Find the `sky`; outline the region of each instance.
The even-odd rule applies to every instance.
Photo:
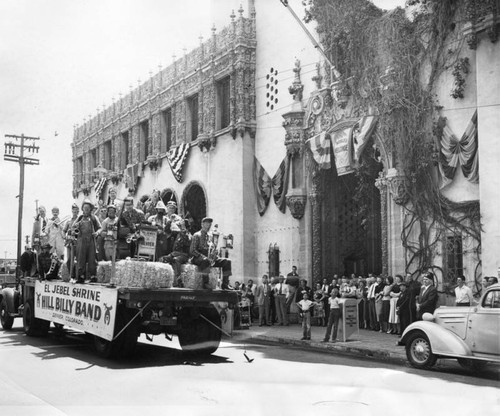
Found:
[[[41,138],[36,143],[41,150],[33,156],[40,160],[40,166],[25,166],[23,225],[23,236],[31,234],[36,203],[46,206],[48,217],[53,206],[59,206],[62,218],[70,214],[72,183],[71,144],[74,126],[111,104],[111,99],[128,93],[130,85],[136,86],[138,80],[147,81],[150,71],[157,73],[159,64],[166,68],[172,61],[172,55],[181,56],[183,47],[190,51],[199,44],[199,36],[209,37],[214,20],[223,21],[219,16],[226,16],[229,24],[230,4],[240,2],[230,0],[79,0],[0,0],[0,112],[0,151],[4,151],[3,143],[10,141],[4,134],[24,135]],[[2,156],[0,164],[0,258],[16,258],[19,181],[19,167],[17,163],[4,161]],[[373,2],[382,8],[387,9],[404,4],[404,0],[379,0]]]

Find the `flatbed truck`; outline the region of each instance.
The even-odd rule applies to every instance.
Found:
[[[151,289],[94,283],[84,284],[75,284],[58,280],[42,280],[32,277],[22,277],[18,284],[3,287],[0,292],[0,321],[4,330],[11,329],[15,318],[22,318],[26,335],[43,337],[47,335],[51,322],[57,327],[68,326],[92,335],[95,349],[98,354],[107,358],[118,358],[133,355],[140,334],[155,335],[164,334],[169,339],[175,334],[183,351],[196,354],[212,354],[217,350],[222,336],[221,315],[215,305],[220,304],[226,305],[230,308],[236,307],[238,301],[236,292],[231,290],[210,289],[163,288]]]

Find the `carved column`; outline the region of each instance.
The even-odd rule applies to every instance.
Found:
[[[316,167],[312,167],[312,174],[311,189],[308,196],[312,207],[312,282],[317,282],[322,280],[321,270],[322,259],[321,256],[322,251],[321,248],[321,204],[320,181],[319,171]]]
[[[387,275],[389,270],[388,263],[388,227],[387,204],[387,180],[385,177],[383,172],[381,172],[379,178],[377,178],[375,182],[375,186],[379,189],[380,193],[381,211],[381,240],[382,248],[381,246],[382,258],[382,274]]]

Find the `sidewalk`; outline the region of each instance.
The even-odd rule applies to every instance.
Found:
[[[265,342],[289,345],[305,349],[320,351],[326,353],[337,353],[358,356],[400,364],[407,363],[405,348],[401,346],[396,346],[399,336],[361,329],[353,334],[347,342],[338,341],[334,343],[330,342],[325,343],[321,342],[324,337],[326,331],[326,327],[313,326],[311,333],[311,340],[307,341],[301,341],[302,333],[302,329],[300,324],[290,324],[290,326],[264,326],[260,327],[254,324],[248,329],[234,330],[232,338],[228,341],[245,342]],[[222,337],[227,340],[227,337]]]

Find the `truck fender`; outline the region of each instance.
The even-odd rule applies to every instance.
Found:
[[[468,345],[460,338],[452,332],[433,322],[425,321],[419,321],[412,324],[406,328],[399,342],[399,345],[405,345],[410,335],[416,331],[421,331],[427,336],[431,345],[432,352],[436,355],[449,356],[472,356],[472,353]]]
[[[10,313],[17,313],[16,303],[18,303],[19,298],[20,294],[19,291],[14,288],[8,287],[7,288],[3,288],[0,293],[0,301],[5,300],[6,302],[7,308]]]

